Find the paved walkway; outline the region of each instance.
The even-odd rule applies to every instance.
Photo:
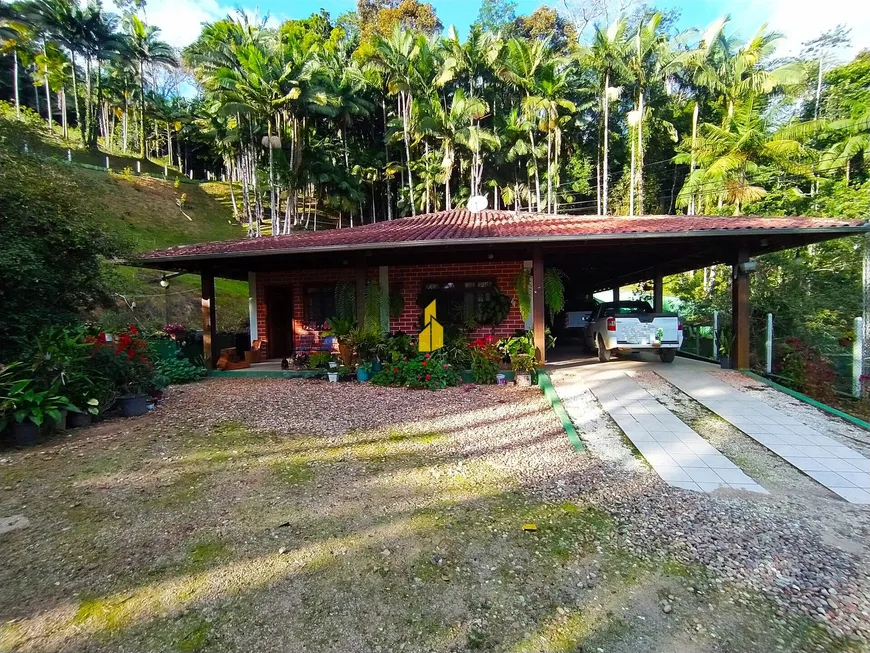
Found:
[[[785,413],[729,385],[709,372],[661,366],[655,370],[662,377],[724,419],[820,483],[851,503],[870,504],[870,461],[859,453],[829,437],[812,429]]]
[[[766,493],[764,489],[660,403],[622,370],[608,370],[603,365],[600,370],[584,372],[581,379],[574,382],[586,385],[660,477],[670,485],[692,490],[710,492],[723,487]],[[571,395],[570,381],[553,379],[557,393]],[[584,416],[572,414],[571,402],[563,402],[575,423],[582,423]]]

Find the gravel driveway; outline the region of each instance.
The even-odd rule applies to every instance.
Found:
[[[633,454],[588,392],[569,399],[584,406],[589,419],[578,427],[590,450],[577,454],[538,391],[513,388],[457,388],[432,393],[313,381],[217,379],[173,389],[164,405],[142,419],[109,421],[34,450],[0,452],[0,518],[22,516],[21,527],[0,535],[0,650],[5,651],[580,651],[728,651],[863,651],[868,631],[867,509],[836,505],[850,528],[823,536],[813,518],[778,498],[704,495],[668,488]]]

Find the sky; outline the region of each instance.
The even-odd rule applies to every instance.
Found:
[[[660,0],[651,2],[659,9],[680,9],[680,28],[703,27],[722,14],[731,14],[731,28],[747,38],[764,23],[784,34],[779,53],[785,55],[798,53],[802,43],[841,23],[851,27],[852,47],[842,53],[844,58],[870,46],[870,2],[862,0]],[[146,20],[161,29],[163,39],[177,47],[184,47],[197,37],[202,23],[220,19],[240,7],[250,14],[268,15],[275,20],[305,17],[324,8],[334,17],[355,8],[357,0],[146,0]],[[478,14],[479,0],[431,0],[444,26],[455,25],[463,36]],[[545,2],[538,0],[517,0],[517,14],[528,14]],[[549,5],[558,7],[563,0],[553,0]]]

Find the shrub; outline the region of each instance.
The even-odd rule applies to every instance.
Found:
[[[773,371],[785,378],[794,388],[811,396],[825,403],[833,403],[836,399],[833,387],[836,375],[830,361],[823,357],[817,349],[796,338],[789,338],[779,348],[777,354],[778,363]]]
[[[135,395],[150,391],[154,380],[154,367],[148,355],[147,343],[140,336],[135,326],[130,325],[127,329],[110,338],[104,331],[89,339],[94,345],[92,360],[95,365],[102,373],[113,389],[123,395]]]
[[[309,354],[308,362],[311,369],[326,368],[330,365],[328,364],[333,361],[333,355],[329,352],[313,352]]]
[[[305,352],[300,352],[295,354],[294,359],[294,363],[297,368],[302,369],[308,369],[310,365],[310,357],[309,353]]]
[[[404,359],[394,363],[376,374],[372,379],[372,383],[383,386],[403,387],[434,390],[458,385],[460,380],[459,376],[450,364],[445,361],[443,357],[427,353],[418,355],[412,358]]]
[[[471,353],[471,361],[472,375],[475,383],[482,384],[495,384],[497,380],[496,377],[502,356],[498,349],[496,340],[491,334],[483,338],[468,344],[467,346]]]
[[[155,372],[162,382],[162,385],[173,385],[189,383],[199,380],[206,375],[206,371],[204,367],[195,365],[186,359],[172,358],[174,359],[159,359],[155,364]]]

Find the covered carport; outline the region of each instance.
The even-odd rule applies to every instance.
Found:
[[[288,276],[325,270],[347,269],[355,275],[358,300],[362,299],[370,271],[425,266],[429,270],[451,265],[460,269],[521,262],[532,269],[532,324],[539,356],[544,362],[545,311],[543,286],[545,267],[560,267],[582,277],[591,292],[652,280],[655,309],[661,311],[663,277],[716,264],[732,266],[732,319],[735,338],[733,358],[737,368],[749,367],[750,292],[751,257],[868,231],[868,222],[810,218],[671,216],[579,216],[513,212],[453,210],[341,229],[183,246],[145,254],[130,264],[172,272],[200,274],[202,281],[204,356],[207,363],[215,360],[215,322],[214,277],[248,280],[259,274],[279,272]],[[256,323],[257,304],[252,292],[252,326]]]

